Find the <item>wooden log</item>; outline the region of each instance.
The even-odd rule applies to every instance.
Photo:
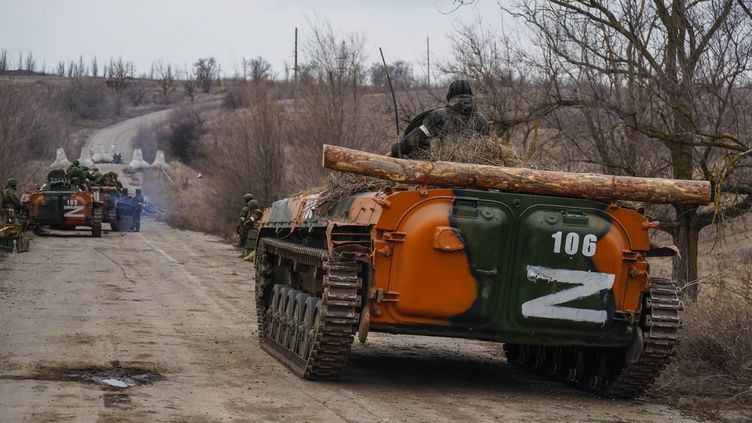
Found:
[[[582,198],[602,201],[623,200],[662,204],[707,204],[712,201],[712,189],[709,181],[680,180],[619,176],[590,173],[578,173],[551,171],[438,161],[434,162],[401,159],[330,145],[323,145],[323,166],[329,169],[375,177],[399,183],[446,187],[463,187],[485,189],[496,189],[508,192]]]

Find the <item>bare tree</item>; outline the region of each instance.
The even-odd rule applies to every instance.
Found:
[[[671,214],[665,215],[662,227],[670,233],[683,255],[674,261],[674,278],[685,284],[688,297],[696,298],[698,291],[698,240],[700,230],[718,219],[738,216],[752,209],[752,181],[749,176],[752,118],[748,88],[751,82],[749,66],[752,55],[752,14],[743,1],[721,0],[691,2],[686,0],[658,1],[645,0],[609,2],[582,0],[521,1],[507,12],[525,21],[541,47],[537,61],[555,87],[551,92],[555,100],[576,95],[583,131],[574,134],[564,125],[558,125],[567,140],[591,163],[611,172],[690,179],[702,178],[716,182],[719,192],[715,209],[702,209],[695,206],[675,205]]]
[[[194,63],[193,67],[195,79],[197,83],[205,93],[210,93],[215,77],[218,73],[216,58],[210,57],[208,58],[200,58]]]
[[[262,57],[258,56],[250,59],[244,59],[244,61],[247,61],[247,66],[249,78],[252,82],[257,83],[269,80],[271,77],[271,64]]]
[[[77,76],[79,77],[83,77],[87,75],[88,74],[88,70],[86,65],[84,62],[83,56],[79,55],[79,60],[77,66]]]
[[[216,193],[221,197],[239,198],[244,193],[249,191],[254,193],[262,204],[269,204],[283,194],[283,177],[285,173],[284,148],[286,141],[290,138],[288,116],[283,106],[270,97],[268,90],[256,89],[251,107],[234,111],[228,117],[229,133],[221,137],[207,155],[212,158],[215,171],[222,186]]]
[[[193,77],[193,73],[186,68],[183,73],[182,85],[186,95],[194,102],[195,96],[195,92],[198,85],[197,81]]]
[[[300,110],[299,117],[291,122],[296,132],[305,135],[302,139],[297,139],[294,148],[303,156],[313,157],[319,155],[322,143],[328,143],[370,150],[384,151],[389,142],[383,131],[384,124],[366,118],[363,97],[366,69],[363,39],[356,35],[339,36],[327,21],[310,22],[309,36],[303,42],[304,63],[299,66],[299,92],[297,106]],[[298,171],[290,177],[299,179],[291,182],[293,186],[304,187],[322,180],[324,173],[316,163],[303,161]]]
[[[5,74],[8,70],[8,53],[7,49],[0,49],[0,74]]]
[[[152,64],[152,71],[159,83],[164,98],[166,98],[171,91],[175,88],[176,82],[176,76],[172,64],[164,64],[161,59]]]
[[[116,108],[118,113],[121,111],[123,94],[125,93],[133,78],[134,72],[134,67],[132,63],[123,60],[121,56],[116,60],[111,58],[108,65],[105,69],[105,74],[106,84],[116,104]]]
[[[99,76],[99,69],[98,62],[96,56],[92,58],[90,66],[91,72],[91,76],[95,78]]]
[[[21,71],[24,69],[23,64],[24,66],[24,61],[23,52],[21,51],[19,51],[19,55],[16,69],[17,71]]]
[[[55,104],[49,100],[49,93],[46,87],[36,85],[21,87],[14,84],[0,84],[0,180],[4,181],[11,176],[16,177],[21,185],[29,186],[31,178],[35,177],[45,169],[37,163],[40,157],[51,157],[56,147],[68,147],[69,126],[57,110]]]
[[[66,70],[65,66],[65,62],[61,60],[61,61],[58,62],[55,73],[59,76],[64,77],[65,75]]]
[[[37,59],[35,59],[33,54],[31,52],[27,52],[29,53],[26,53],[26,60],[24,60],[24,71],[25,71],[30,74],[36,72],[37,68]]]
[[[415,85],[416,81],[412,66],[410,63],[402,60],[399,60],[387,65],[388,72],[394,86],[403,89],[411,88]],[[380,62],[374,62],[369,69],[369,75],[373,86],[383,88],[387,88],[387,79],[383,64]]]

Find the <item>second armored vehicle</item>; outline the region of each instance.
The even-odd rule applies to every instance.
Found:
[[[91,228],[92,237],[101,237],[103,216],[102,211],[102,203],[96,200],[92,193],[79,190],[77,186],[73,185],[62,170],[53,170],[48,174],[47,181],[39,190],[29,192],[24,197],[24,208],[21,213],[20,219],[24,226],[36,230],[44,226],[55,229],[74,230],[79,226],[87,226]]]

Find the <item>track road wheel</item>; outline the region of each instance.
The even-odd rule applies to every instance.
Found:
[[[582,389],[607,397],[634,398],[646,391],[675,355],[682,323],[681,319],[682,303],[679,298],[677,285],[671,280],[659,278],[652,278],[651,283],[644,293],[639,325],[634,332],[637,337],[629,347],[619,348],[580,346],[564,346],[553,348],[528,345],[504,344],[507,361],[511,364],[533,370],[541,371],[555,379],[564,380]]]
[[[96,238],[100,238],[102,235],[102,212],[101,208],[95,208],[92,212],[92,237]]]
[[[305,293],[298,293],[295,298],[292,318],[293,328],[289,343],[289,349],[295,354],[300,355],[300,352],[303,338],[304,326],[304,313],[306,300],[311,296]]]
[[[274,239],[265,238],[259,241],[256,264],[257,274],[257,306],[261,311],[257,314],[260,320],[259,329],[265,331],[260,337],[262,348],[300,377],[315,380],[333,380],[337,378],[346,364],[361,309],[359,291],[362,287],[362,281],[359,276],[359,263],[349,258],[331,258],[327,250],[314,248]],[[281,270],[277,275],[286,276],[289,268],[295,268],[303,264],[307,269],[314,268],[321,274],[322,292],[310,297],[300,291],[286,287],[280,288],[276,295],[266,287],[271,270]],[[269,320],[275,321],[272,329]],[[290,281],[295,284],[295,277]]]
[[[117,212],[115,208],[110,208],[108,211],[108,220],[112,231],[117,233],[120,229],[119,223],[117,217]]]
[[[303,334],[301,348],[299,354],[303,359],[308,359],[311,351],[316,334],[314,328],[317,327],[319,322],[321,309],[321,299],[316,297],[309,297],[305,303],[305,310],[303,318]]]

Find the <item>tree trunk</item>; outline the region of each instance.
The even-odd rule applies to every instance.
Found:
[[[701,228],[698,219],[697,208],[693,206],[675,206],[677,217],[678,226],[673,232],[673,240],[680,252],[681,258],[675,257],[673,260],[673,279],[679,282],[680,286],[684,286],[683,292],[683,296],[693,301],[697,299],[700,289],[698,282],[698,250],[699,232]]]
[[[664,204],[708,204],[712,199],[710,182],[704,181],[678,180],[607,175],[591,173],[578,173],[547,171],[524,168],[515,168],[439,161],[433,162],[400,159],[324,144],[323,164],[325,168],[370,176],[401,183],[448,187],[467,187],[483,189],[495,189],[510,192],[583,198],[602,201],[625,200]]]

